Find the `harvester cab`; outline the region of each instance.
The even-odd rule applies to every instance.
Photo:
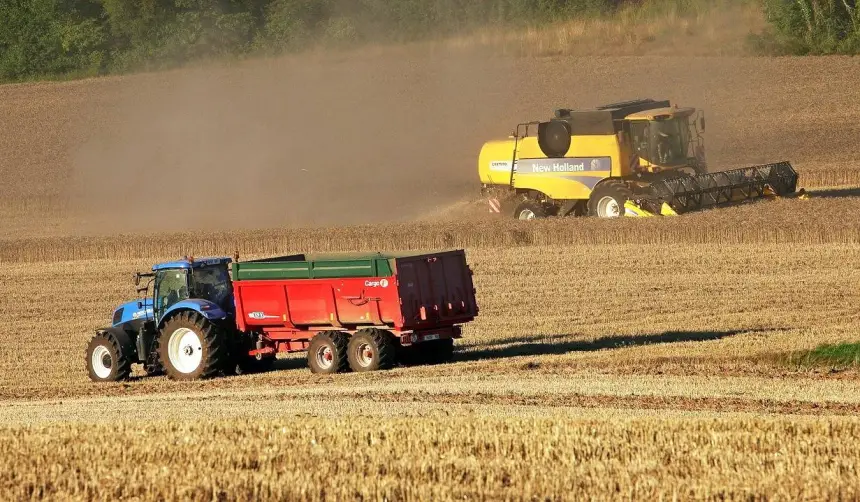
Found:
[[[605,105],[586,110],[558,109],[550,120],[521,123],[508,139],[485,142],[479,156],[479,177],[492,213],[507,213],[518,219],[530,219],[548,216],[589,215],[602,217],[672,215],[687,211],[774,195],[785,195],[796,191],[797,174],[788,162],[784,162],[707,174],[704,151],[704,114],[692,107],[679,107],[666,100],[641,99]]]

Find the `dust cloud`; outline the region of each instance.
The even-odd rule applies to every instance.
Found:
[[[706,150],[711,169],[788,159],[801,168],[839,167],[858,160],[854,144],[860,121],[850,104],[860,97],[851,85],[860,64],[849,59],[802,61],[798,59],[646,57],[573,57],[513,58],[475,52],[404,48],[390,48],[251,61],[240,64],[98,80],[75,85],[99,90],[77,101],[90,110],[78,124],[68,153],[69,173],[59,178],[77,234],[150,231],[340,225],[405,221],[437,214],[460,217],[450,210],[478,197],[477,155],[484,140],[507,135],[518,122],[549,117],[555,107],[587,107],[606,102],[643,97],[664,98],[707,110]],[[827,68],[833,93],[816,94],[815,76]],[[790,84],[779,75],[793,74]]]
[[[487,137],[505,135],[511,126],[500,120],[507,113],[508,64],[481,65],[477,56],[423,55],[405,54],[398,58],[358,57],[340,59],[301,57],[249,63],[238,67],[189,70],[129,79],[119,104],[99,125],[73,156],[75,206],[86,209],[90,222],[115,230],[179,230],[193,228],[231,228],[376,223],[417,218],[478,193],[476,166],[479,147]]]

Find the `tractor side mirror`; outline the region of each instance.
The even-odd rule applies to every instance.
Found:
[[[140,274],[141,273],[135,273],[134,276],[134,284],[137,286],[139,286],[141,277]]]

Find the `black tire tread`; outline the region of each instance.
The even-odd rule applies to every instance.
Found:
[[[548,215],[544,207],[539,203],[532,200],[527,200],[523,201],[516,205],[513,211],[513,218],[519,221],[519,214],[525,209],[530,209],[535,215],[535,219],[544,218]]]
[[[348,347],[350,336],[346,333],[332,330],[330,331],[324,331],[315,335],[312,340],[308,348],[308,365],[312,372],[324,374],[328,372],[318,371],[312,363],[317,343],[323,340],[329,340],[335,348],[335,355],[336,359],[334,369],[331,373],[341,373],[349,371],[350,367],[348,360]]]
[[[118,339],[109,332],[95,334],[89,343],[85,352],[86,356],[86,362],[90,379],[94,381],[121,381],[126,380],[130,377],[132,361],[128,356],[128,350],[122,346]],[[91,367],[91,357],[92,351],[96,345],[102,345],[104,341],[110,346],[112,359],[114,360],[116,369],[112,375],[105,379],[98,378],[93,371]]]
[[[377,358],[377,364],[368,368],[362,368],[356,364],[349,364],[354,371],[362,371],[385,370],[393,368],[397,361],[397,347],[393,336],[390,332],[376,328],[366,328],[358,331],[353,335],[352,340],[360,339],[362,337],[367,337],[374,347]]]
[[[186,311],[180,313],[168,320],[160,332],[158,341],[159,355],[166,374],[173,380],[207,379],[217,375],[225,366],[229,355],[225,335],[222,329],[198,313],[191,311]],[[183,326],[194,329],[201,338],[204,353],[201,368],[194,372],[188,374],[180,372],[173,367],[166,352],[168,345],[167,340],[160,340],[163,337]]]
[[[614,195],[617,197],[622,198],[626,201],[631,199],[632,192],[624,181],[616,179],[610,179],[600,183],[594,190],[588,200],[587,207],[589,216],[598,217],[597,210],[598,200],[608,195]],[[622,205],[621,212],[621,216],[624,216],[624,209]]]

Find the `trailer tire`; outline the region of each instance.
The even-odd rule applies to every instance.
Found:
[[[189,380],[209,378],[215,376],[224,368],[229,355],[225,333],[221,328],[196,312],[184,311],[169,319],[161,329],[158,342],[160,360],[168,377],[174,380]]]
[[[86,351],[86,357],[88,373],[91,380],[101,382],[127,380],[131,373],[132,362],[128,347],[123,346],[119,339],[108,331],[96,334],[91,340]]]
[[[325,331],[315,335],[310,342],[308,349],[308,365],[312,373],[327,374],[332,374],[346,372],[349,368],[348,356],[347,356],[350,339],[349,335],[345,333],[336,331]]]
[[[621,217],[625,215],[625,204],[630,198],[632,194],[630,190],[624,182],[619,180],[609,180],[601,183],[594,189],[588,201],[588,215],[606,218]]]
[[[374,328],[358,330],[350,339],[347,352],[350,367],[353,371],[360,372],[389,369],[393,367],[396,361],[397,355],[396,343],[393,336],[390,332]]]

